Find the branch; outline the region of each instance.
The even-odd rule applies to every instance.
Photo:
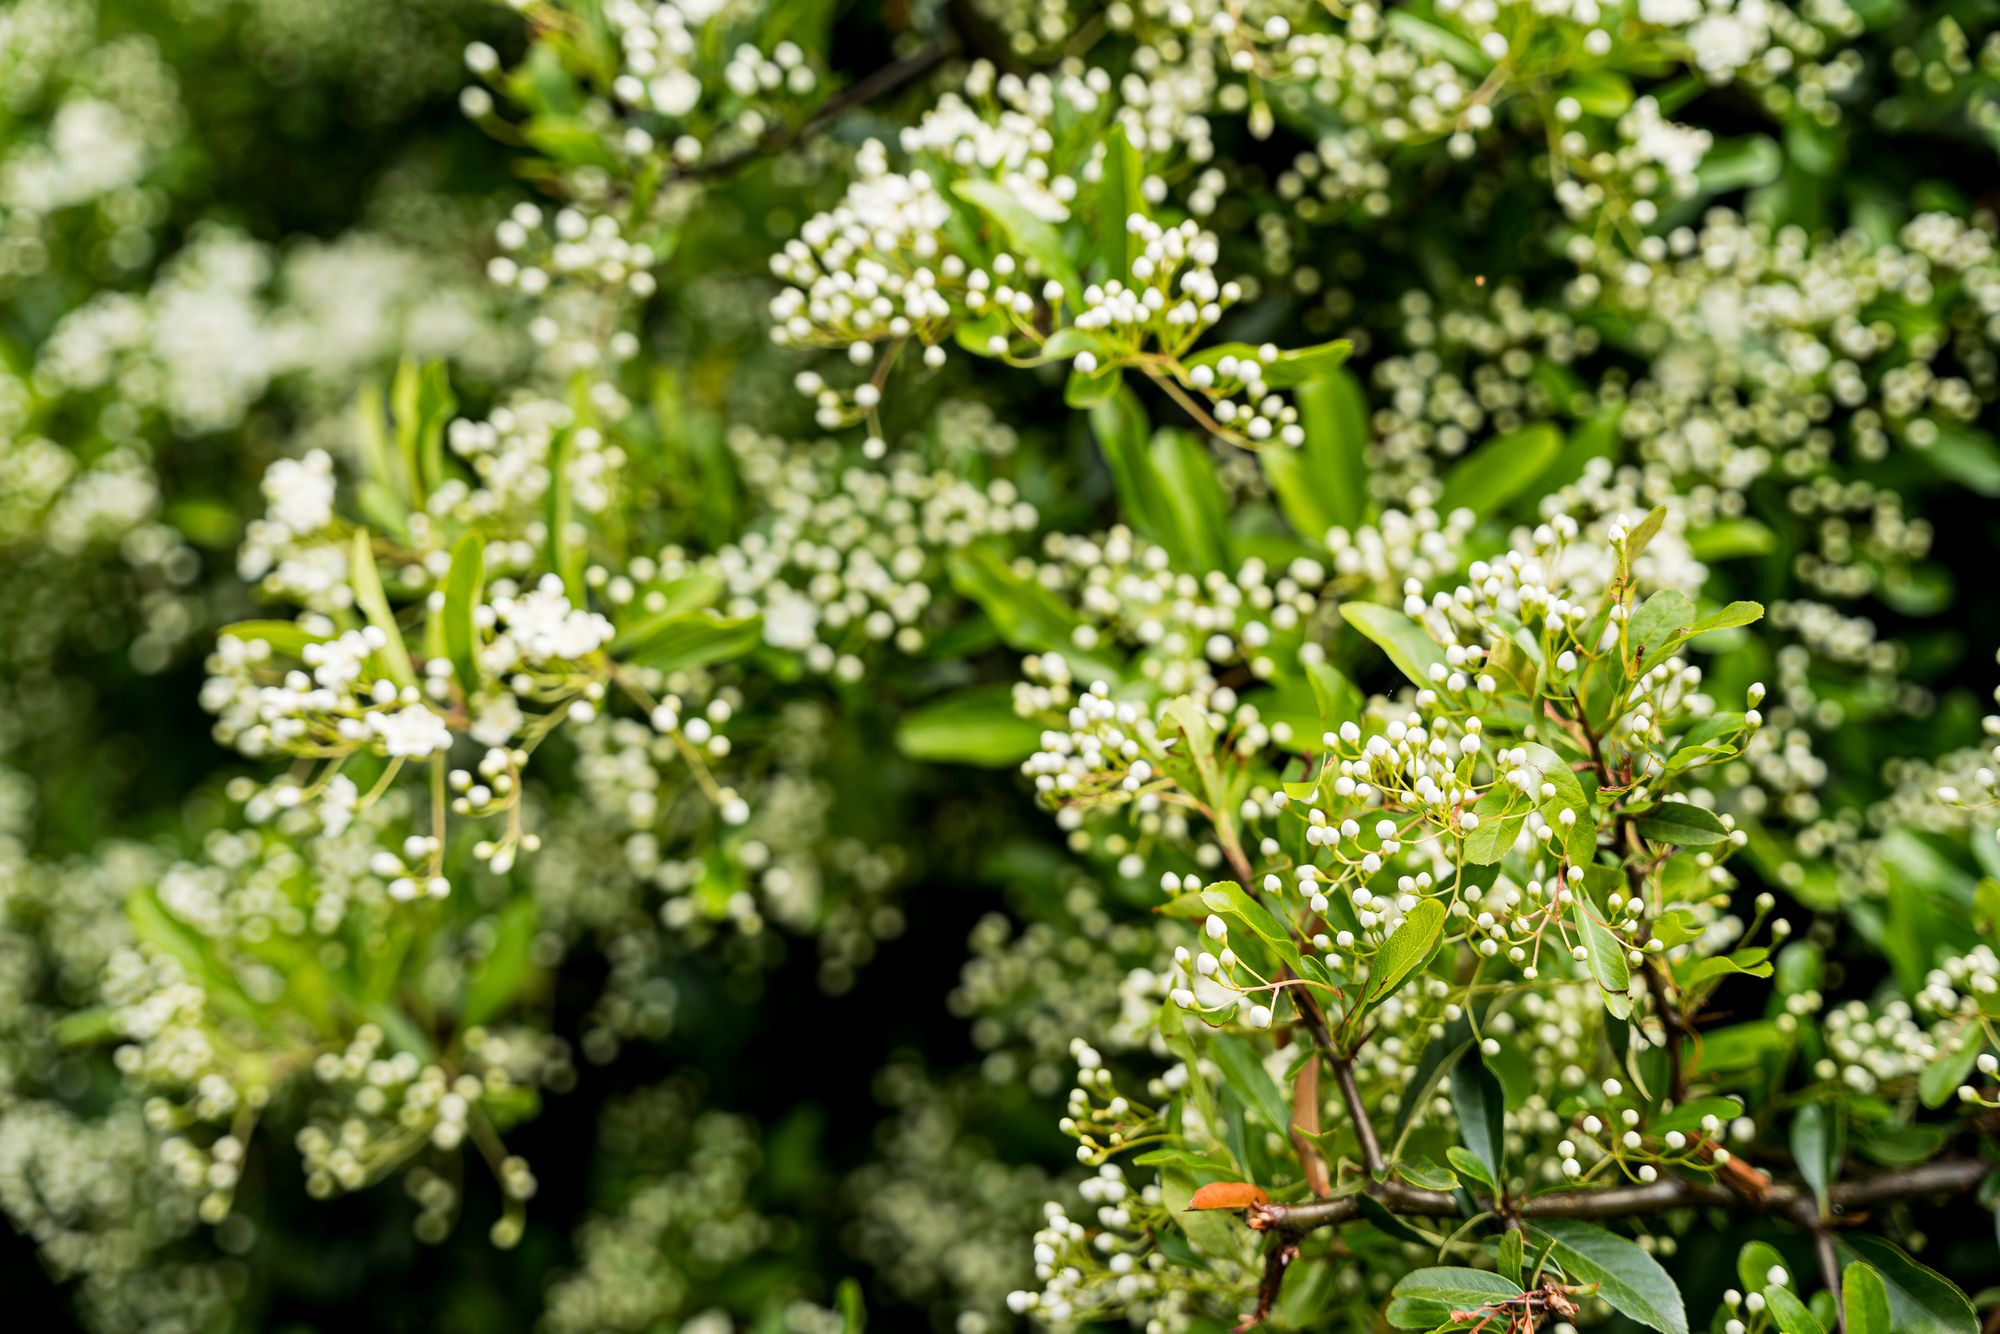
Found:
[[[1364,1164],[1370,1178],[1381,1178],[1385,1171],[1386,1162],[1368,1112],[1360,1097],[1353,1075],[1351,1058],[1334,1058],[1333,1063],[1337,1083],[1357,1136]]]
[[[1532,1196],[1514,1203],[1511,1212],[1521,1218],[1613,1219],[1653,1214],[1684,1207],[1711,1207],[1784,1216],[1810,1230],[1824,1229],[1812,1193],[1794,1185],[1777,1183],[1760,1195],[1739,1193],[1712,1183],[1667,1179],[1652,1183],[1597,1190],[1567,1190]],[[1870,1205],[1970,1190],[1994,1168],[1980,1159],[1950,1159],[1836,1184],[1830,1191],[1829,1206],[1836,1222],[1841,1211]],[[1245,1219],[1253,1229],[1297,1236],[1321,1227],[1341,1224],[1361,1215],[1356,1196],[1292,1205],[1274,1204],[1250,1205]],[[1386,1180],[1369,1183],[1363,1191],[1393,1212],[1415,1216],[1456,1217],[1461,1211],[1455,1195]],[[1493,1201],[1481,1201],[1481,1208],[1494,1209]]]

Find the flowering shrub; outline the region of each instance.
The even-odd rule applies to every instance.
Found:
[[[751,0],[25,0],[0,15],[0,1177],[10,1291],[37,1327],[786,1331],[1071,1329],[1978,1334],[2000,1318],[2000,618],[1982,580],[1998,556],[2000,16],[1986,3],[1168,0],[836,6]]]

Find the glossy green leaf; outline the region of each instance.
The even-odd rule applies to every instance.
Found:
[[[1627,1019],[1631,1016],[1630,969],[1625,947],[1616,935],[1601,922],[1585,897],[1579,895],[1571,898],[1571,919],[1587,952],[1586,964],[1598,986],[1601,998],[1607,1010],[1618,1019]]]
[[[1765,1291],[1768,1310],[1776,1324],[1779,1334],[1826,1334],[1826,1330],[1789,1288],[1771,1287]]]
[[[978,209],[996,224],[1012,253],[1037,267],[1043,277],[1056,280],[1073,304],[1081,301],[1083,284],[1063,248],[1060,230],[1031,211],[1017,193],[999,181],[968,179],[953,183],[953,193]]]
[[[1041,725],[1015,712],[1012,688],[1003,684],[959,690],[905,715],[897,728],[897,748],[905,755],[929,762],[969,764],[976,767],[997,768],[1018,766],[1040,745]]]
[[[1317,548],[1330,528],[1353,529],[1361,524],[1369,508],[1367,487],[1369,426],[1366,402],[1359,382],[1346,370],[1334,370],[1299,386],[1293,393],[1305,439],[1297,449],[1267,448],[1257,458],[1288,522],[1301,538]]]
[[[1869,1264],[1857,1261],[1848,1264],[1842,1274],[1842,1309],[1846,1334],[1896,1334],[1887,1290],[1879,1273]]]
[[[532,945],[538,919],[534,897],[524,894],[511,899],[494,920],[495,928],[492,946],[472,969],[467,984],[466,995],[460,1018],[462,1028],[482,1026],[504,1011],[521,993],[531,971]]]
[[[1446,907],[1438,897],[1421,899],[1391,934],[1372,961],[1366,995],[1366,1005],[1376,1005],[1400,988],[1408,977],[1435,949],[1442,932],[1446,916]]]
[[[1697,847],[1711,846],[1725,841],[1729,835],[1719,818],[1705,809],[1688,802],[1667,802],[1636,818],[1635,827],[1640,836],[1655,842]]]
[[[763,641],[762,616],[731,618],[703,609],[660,625],[644,639],[629,646],[624,659],[633,664],[669,673],[739,658],[757,648]]]
[[[441,615],[444,644],[461,688],[468,699],[480,690],[481,678],[476,656],[478,637],[475,614],[483,595],[485,543],[478,533],[467,533],[455,547],[443,584],[444,603]]]
[[[1955,1100],[1958,1090],[1970,1077],[1984,1042],[1976,1030],[1961,1028],[1947,1033],[1941,1041],[1938,1053],[1920,1070],[1918,1088],[1923,1105],[1934,1109],[1942,1107]]]
[[[220,635],[247,641],[260,641],[269,645],[273,651],[293,660],[300,659],[307,645],[322,642],[320,637],[312,634],[295,621],[275,620],[249,620],[234,623],[221,628]]]
[[[1427,689],[1435,685],[1429,675],[1431,666],[1445,666],[1444,652],[1428,632],[1399,610],[1373,603],[1350,602],[1340,605],[1341,615],[1347,622],[1380,647],[1403,675],[1420,688]]]
[[[1456,1267],[1415,1269],[1396,1282],[1385,1316],[1391,1326],[1401,1329],[1428,1330],[1451,1325],[1455,1311],[1475,1311],[1521,1297],[1522,1286],[1490,1271]]]
[[[1498,1193],[1502,1184],[1495,1179],[1492,1169],[1476,1155],[1461,1146],[1451,1145],[1446,1151],[1448,1161],[1460,1176],[1486,1187],[1489,1192]]]
[[[1891,1316],[1890,1324],[1895,1334],[1978,1334],[1979,1322],[1970,1301],[1948,1279],[1915,1260],[1888,1240],[1859,1234],[1842,1234],[1835,1243],[1844,1260],[1866,1262],[1880,1280]]]
[[[1234,1093],[1246,1109],[1258,1116],[1269,1130],[1281,1135],[1288,1133],[1290,1126],[1290,1105],[1263,1066],[1249,1043],[1225,1034],[1217,1034],[1212,1040],[1210,1048],[1221,1072],[1223,1084]]]
[[[1498,1185],[1506,1180],[1505,1095],[1499,1081],[1475,1049],[1462,1056],[1452,1068],[1449,1079],[1451,1100],[1461,1143],[1485,1167],[1487,1180]]]
[[[1671,1277],[1653,1256],[1633,1242],[1598,1225],[1580,1220],[1549,1219],[1530,1225],[1530,1241],[1543,1240],[1553,1243],[1551,1257],[1573,1281],[1599,1284],[1598,1295],[1623,1316],[1665,1334],[1689,1334],[1683,1299]]]
[[[1148,217],[1150,212],[1142,190],[1144,171],[1141,156],[1122,121],[1114,121],[1104,134],[1100,176],[1097,191],[1097,253],[1105,276],[1130,284],[1131,261],[1142,248],[1129,230],[1128,221],[1133,215]]]
[[[1081,622],[1077,615],[1049,590],[1012,568],[995,549],[978,545],[953,554],[949,568],[954,588],[980,605],[1009,645],[1027,651],[1068,651],[1073,648],[1072,633]]]
[[[1562,435],[1553,425],[1538,423],[1490,441],[1453,465],[1444,477],[1443,489],[1436,507],[1442,514],[1465,507],[1484,518],[1504,510],[1508,503],[1529,489],[1562,452]]]
[[[371,538],[366,529],[360,529],[355,532],[350,551],[350,580],[356,603],[371,624],[383,632],[387,643],[376,653],[384,665],[385,674],[399,686],[413,686],[417,683],[413,666],[399,626],[387,600],[374,559]]]

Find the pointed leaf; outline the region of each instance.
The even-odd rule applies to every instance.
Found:
[[[1440,937],[1446,916],[1445,906],[1439,898],[1425,898],[1410,911],[1384,944],[1373,960],[1365,1003],[1372,1006],[1379,1003],[1400,987],[1414,969],[1430,956]]]
[[[1426,630],[1399,610],[1373,603],[1343,603],[1340,608],[1341,615],[1347,622],[1380,647],[1404,676],[1422,689],[1433,688],[1429,669],[1446,664],[1444,652]]]
[[[1533,1237],[1553,1243],[1552,1258],[1574,1282],[1599,1284],[1599,1296],[1625,1317],[1666,1334],[1688,1334],[1689,1328],[1680,1291],[1660,1263],[1635,1243],[1594,1224],[1577,1220],[1550,1219],[1530,1226]]]
[[[476,658],[478,641],[474,613],[482,598],[484,573],[484,539],[477,533],[467,533],[455,547],[443,585],[442,627],[445,647],[462,690],[469,699],[480,689],[480,675]]]

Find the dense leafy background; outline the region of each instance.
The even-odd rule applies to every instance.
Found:
[[[818,771],[843,829],[909,850],[893,928],[827,977],[811,934],[777,931],[671,948],[659,965],[679,996],[671,1033],[577,1065],[576,1082],[507,1134],[540,1182],[518,1250],[488,1244],[498,1188],[467,1170],[461,1224],[434,1245],[412,1235],[415,1206],[395,1183],[325,1202],[308,1199],[285,1143],[259,1144],[236,1199],[255,1236],[233,1270],[240,1328],[464,1330],[526,1327],[554,1279],[578,1264],[577,1228],[672,1151],[608,1133],[605,1107],[668,1080],[689,1102],[740,1115],[759,1143],[742,1211],[787,1220],[754,1260],[696,1269],[700,1309],[779,1329],[792,1297],[831,1308],[853,1278],[878,1328],[948,1327],[962,1303],[1002,1317],[993,1298],[1029,1280],[1026,1241],[1074,1153],[1054,1129],[1065,1084],[1018,1077],[1047,1051],[995,1068],[952,999],[968,949],[989,913],[1077,936],[1079,916],[1145,923],[1156,882],[1119,876],[1102,848],[1073,860],[1014,772],[921,764],[897,747],[909,711],[967,684],[1011,681],[1014,657],[976,617],[958,640],[817,692],[840,723]],[[280,258],[366,232],[403,257],[362,282],[398,283],[413,308],[448,290],[483,291],[492,224],[516,201],[560,186],[545,170],[566,140],[521,145],[470,122],[459,106],[466,43],[490,40],[510,66],[528,47],[519,17],[470,0],[78,3],[88,49],[136,41],[173,77],[176,117],[145,180],[145,246],[121,257],[109,208],[59,210],[36,222],[40,261],[0,273],[0,359],[24,392],[12,433],[44,435],[87,461],[109,451],[114,394],[31,389],[29,368],[61,319],[98,292],[143,291],[216,228]],[[30,522],[0,533],[0,751],[33,791],[27,853],[44,865],[97,856],[115,838],[190,849],[229,820],[224,782],[256,767],[211,739],[202,660],[218,627],[260,612],[232,564],[267,463],[339,433],[357,385],[428,349],[402,318],[355,348],[337,328],[287,366],[212,423],[151,411],[138,429],[159,482],[159,518],[187,550],[166,575],[113,549],[61,550]],[[1533,123],[1504,123],[1469,164],[1417,151],[1396,155],[1387,215],[1300,225],[1279,245],[1280,178],[1319,130],[1308,115],[1257,138],[1237,116],[1214,120],[1228,181],[1207,225],[1242,269],[1269,270],[1271,293],[1231,313],[1222,336],[1294,347],[1352,336],[1358,380],[1404,353],[1413,292],[1467,310],[1558,294],[1575,269],[1555,245]],[[2000,4],[1869,5],[1865,78],[1834,129],[1769,109],[1743,88],[1709,92],[1689,114],[1748,161],[1701,196],[1815,234],[1854,225],[1884,239],[1918,209],[1989,219],[1996,195],[1988,43]],[[1990,595],[2000,463],[1989,402],[1945,458],[1902,449],[1854,471],[1934,530],[1928,549],[1860,558],[1870,577],[1844,607],[1906,650],[1892,674],[1830,671],[1818,689],[1847,713],[1816,731],[1827,810],[1858,809],[1888,793],[1883,761],[1974,744],[2000,638],[2000,601]],[[791,389],[801,356],[769,344],[767,258],[840,193],[857,142],[908,122],[932,91],[919,83],[842,117],[800,146],[717,177],[675,232],[637,360],[665,426],[715,433],[730,421],[803,441],[816,433],[811,404]],[[976,432],[1012,431],[1023,444],[994,465],[1037,508],[1042,531],[1080,533],[1126,519],[1088,414],[1064,406],[1054,371],[1008,373],[963,357],[949,376],[911,384],[885,409],[895,437],[932,433],[942,400],[970,395],[986,406]],[[989,7],[862,3],[800,16],[820,26],[832,83],[852,83],[933,37],[1021,66],[1048,53],[1009,50]],[[1715,565],[1707,597],[1784,601],[1823,531],[1774,479],[1744,489],[1769,544]],[[1481,423],[1478,439],[1521,417],[1578,429],[1569,389],[1631,379],[1646,354],[1618,341],[1634,312],[1608,312],[1597,351],[1535,370],[1541,396]],[[990,1275],[910,1270],[896,1233],[871,1234],[870,1204],[913,1184],[935,1196],[931,1232],[956,1226],[992,1259]],[[656,545],[728,525],[715,496],[670,457],[620,503]],[[1991,1210],[1968,1198],[1903,1219],[1931,1240],[1926,1260],[1974,1292],[1998,1271]],[[1828,951],[1828,991],[1867,997],[1893,968],[1827,905],[1782,896],[1779,912]],[[1743,1241],[1765,1233],[1806,1273],[1810,1256],[1774,1224],[1683,1237],[1676,1267],[1691,1312],[1715,1310]],[[490,346],[447,358],[468,416],[493,405],[531,357],[495,301]],[[28,1237],[8,1239],[0,1282],[22,1328],[66,1327],[74,1290],[51,1279]],[[611,966],[583,947],[552,972],[536,1020],[557,1035],[583,1030]],[[100,1052],[12,1078],[91,1116],[118,1095]],[[25,89],[0,112],[0,149],[43,134],[49,107],[0,49],[0,87]],[[1946,50],[1966,34],[1970,70],[1941,90],[1896,70],[1897,52]],[[1283,528],[1251,486],[1238,557]],[[1378,474],[1377,501],[1443,468],[1402,459]],[[1956,844],[1944,852],[1962,877],[1993,873],[1989,819],[1983,861]],[[1299,263],[1325,274],[1338,299],[1283,288]],[[561,791],[579,757],[552,745],[544,779]],[[1769,675],[1766,658],[1712,669],[1733,683]],[[1086,909],[1067,894],[1080,860],[1099,888]],[[1173,421],[1174,407],[1149,390],[1141,398],[1156,423]],[[1368,688],[1393,688],[1394,673],[1366,659]],[[987,1159],[1019,1173],[987,1191]]]

